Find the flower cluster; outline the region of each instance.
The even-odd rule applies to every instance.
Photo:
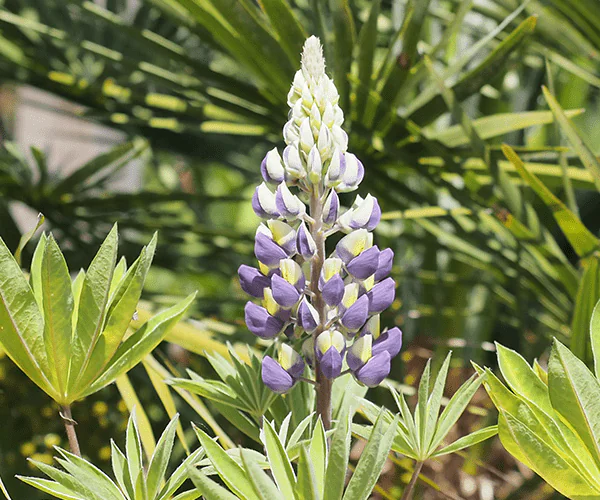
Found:
[[[258,337],[272,339],[283,333],[288,340],[280,345],[278,360],[265,356],[262,373],[264,383],[276,392],[286,392],[302,377],[307,363],[329,380],[342,374],[345,357],[348,369],[358,380],[368,386],[377,386],[389,373],[391,360],[401,350],[402,334],[398,328],[380,331],[380,313],[390,306],[395,297],[395,283],[389,276],[394,255],[390,249],[380,250],[373,242],[372,231],[380,222],[381,212],[377,199],[369,194],[364,198],[357,196],[352,206],[344,211],[337,193],[354,191],[363,179],[364,167],[355,155],[347,152],[348,138],[342,127],[343,113],[338,104],[339,97],[334,83],[326,74],[321,45],[317,37],[311,37],[305,42],[301,69],[296,73],[288,98],[290,113],[283,130],[286,147],[281,156],[276,148],[268,152],[260,167],[264,182],[256,188],[252,201],[255,214],[266,220],[256,229],[255,254],[259,264],[258,268],[242,265],[239,274],[242,289],[262,303],[247,302],[245,309],[246,326]],[[325,239],[339,232],[345,233],[328,257],[325,252]],[[289,345],[301,346],[301,355]]]

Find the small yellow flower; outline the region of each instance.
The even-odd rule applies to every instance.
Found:
[[[20,451],[23,456],[28,457],[32,455],[36,452],[36,447],[34,443],[30,442],[25,442],[27,443],[22,444],[20,448]]]
[[[59,446],[61,442],[61,438],[56,434],[52,433],[48,434],[44,437],[44,443],[48,448],[52,448],[55,446]]]
[[[103,461],[107,461],[110,459],[111,455],[111,448],[108,446],[104,446],[98,451],[98,455],[99,459]]]
[[[98,401],[94,403],[92,408],[92,412],[95,416],[100,417],[106,415],[108,412],[108,406],[105,402],[101,401]]]

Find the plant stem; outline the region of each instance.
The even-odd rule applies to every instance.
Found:
[[[413,474],[410,481],[404,490],[401,500],[408,500],[412,498],[413,490],[423,465],[423,462],[416,462],[414,469]]]
[[[313,334],[313,338],[316,346],[316,339],[319,334],[325,330],[326,312],[326,305],[323,299],[321,292],[318,287],[318,283],[325,258],[325,238],[322,219],[323,211],[323,206],[320,194],[317,188],[311,195],[310,206],[310,216],[315,220],[311,225],[311,234],[316,244],[317,252],[311,262],[311,279],[310,288],[314,296],[314,306],[319,314],[319,325]],[[332,381],[323,375],[317,359],[315,359],[316,387],[316,411],[318,416],[320,416],[325,430],[331,429],[331,399]]]
[[[81,457],[81,453],[79,444],[75,428],[76,423],[73,419],[70,405],[62,406],[62,411],[60,415],[64,423],[68,439],[71,452],[77,456]]]

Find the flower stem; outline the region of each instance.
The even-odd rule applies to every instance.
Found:
[[[413,494],[413,490],[423,465],[423,462],[416,462],[415,465],[412,477],[411,477],[410,481],[404,490],[401,500],[408,500],[412,498]]]
[[[77,456],[81,457],[81,452],[75,428],[76,423],[73,419],[70,405],[66,405],[62,407],[60,415],[64,423],[66,432],[68,439],[71,452]]]
[[[311,280],[310,287],[311,291],[314,295],[314,305],[318,312],[320,320],[318,326],[313,335],[316,344],[316,339],[319,334],[325,330],[326,312],[326,305],[318,286],[320,276],[325,257],[325,237],[322,218],[323,214],[323,202],[322,204],[320,193],[315,189],[311,196],[310,203],[310,214],[314,221],[311,225],[311,234],[316,244],[317,251],[311,262]],[[325,430],[331,429],[331,401],[332,381],[323,375],[317,359],[315,359],[316,384],[316,411],[318,416],[320,416]]]

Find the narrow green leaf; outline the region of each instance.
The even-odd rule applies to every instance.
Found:
[[[450,352],[446,357],[441,367],[437,376],[430,396],[427,403],[428,413],[429,412],[425,435],[425,446],[428,450],[433,441],[442,400],[451,359],[452,353]]]
[[[59,398],[48,379],[50,371],[43,334],[43,319],[32,291],[20,268],[2,239],[0,237],[0,341],[6,353],[29,378],[53,398]]]
[[[170,422],[163,432],[157,444],[149,465],[146,479],[148,495],[149,499],[154,499],[157,495],[164,479],[173,448],[177,426],[179,419],[177,414]]]
[[[571,145],[580,158],[583,164],[593,177],[598,190],[600,190],[600,163],[595,156],[564,112],[555,97],[551,95],[546,86],[541,86],[544,96],[556,119]]]
[[[596,252],[588,257],[580,260],[581,274],[572,314],[570,349],[575,355],[591,366],[593,356],[590,335],[590,321],[594,308],[600,297],[600,258]]]
[[[332,62],[333,66],[335,83],[340,96],[340,107],[345,110],[349,109],[349,102],[350,97],[348,76],[351,69],[353,49],[355,41],[355,26],[352,12],[348,0],[329,0],[335,42],[333,46],[334,58]]]
[[[126,443],[125,447],[127,460],[127,468],[129,479],[134,490],[136,489],[137,478],[143,473],[142,447],[137,422],[136,411],[134,408],[130,415],[128,422],[126,434]]]
[[[377,29],[377,23],[380,11],[381,0],[374,0],[371,4],[369,15],[359,34],[358,43],[358,84],[356,91],[355,111],[357,119],[362,121],[368,97],[371,90],[374,56],[376,47],[378,30]]]
[[[351,441],[351,435],[349,425],[349,416],[342,414],[339,420],[332,438],[330,451],[327,462],[327,468],[325,476],[325,481],[326,487],[323,496],[323,500],[338,500],[342,498],[348,469],[348,465]]]
[[[242,498],[251,500],[258,499],[253,486],[242,468],[216,443],[205,433],[201,429],[194,427],[196,433],[200,442],[212,464],[222,480],[234,493]]]
[[[309,458],[314,470],[314,474],[318,492],[320,497],[324,496],[325,484],[325,476],[327,465],[328,450],[327,447],[327,439],[323,425],[319,415],[309,447]]]
[[[273,475],[280,490],[286,499],[294,499],[294,485],[296,481],[293,469],[288,456],[278,436],[270,422],[265,420],[263,426],[263,433],[262,437],[266,450],[268,459],[271,466]]]
[[[578,255],[582,257],[587,255],[599,248],[599,241],[566,206],[563,202],[556,197],[537,177],[530,173],[513,149],[506,145],[502,145],[502,150],[507,158],[515,167],[524,180],[530,185],[542,200],[551,210],[558,224]]]
[[[298,464],[298,479],[296,485],[296,490],[298,493],[298,500],[319,500],[321,497],[319,493],[319,487],[316,476],[314,465],[310,458],[309,453],[304,446],[301,446]]]
[[[43,492],[63,500],[90,500],[73,492],[69,489],[53,481],[38,478],[30,477],[17,476],[18,479],[31,486]]]
[[[195,467],[189,466],[188,473],[191,480],[203,497],[207,500],[238,500],[240,499],[218,484],[206,476],[203,472],[196,469]]]
[[[118,377],[115,381],[120,394],[131,414],[135,413],[136,423],[146,457],[150,459],[156,448],[156,441],[149,418],[132,385],[126,373]]]
[[[456,452],[479,443],[496,435],[498,431],[497,425],[493,425],[478,430],[460,438],[449,445],[440,449],[440,450],[434,453],[431,457],[437,457]]]
[[[126,372],[136,365],[162,341],[169,331],[183,316],[195,298],[195,292],[178,304],[155,316],[146,323],[123,343],[119,347],[113,358],[105,370],[88,388],[83,391],[82,396],[89,395],[114,381],[120,375]]]
[[[598,463],[600,463],[600,385],[597,380],[581,360],[572,354],[565,346],[555,339],[549,363],[549,391],[552,404],[554,408],[578,433]]]
[[[71,364],[72,368],[69,374],[68,392],[74,387],[86,368],[96,342],[100,336],[109,296],[109,289],[116,263],[118,239],[117,227],[115,224],[90,265],[84,278],[79,302],[77,324],[71,352]]]
[[[244,468],[258,496],[262,500],[285,500],[285,498],[279,491],[276,485],[262,469],[257,463],[255,459],[247,452],[248,450],[241,449],[240,454]]]
[[[14,255],[15,259],[20,267],[21,263],[21,258],[22,252],[25,247],[33,237],[38,230],[45,222],[45,218],[43,214],[39,213],[37,217],[37,221],[35,226],[29,231],[23,234],[20,240],[17,248]]]
[[[370,497],[382,471],[384,465],[391,448],[398,421],[398,416],[396,416],[391,424],[387,425],[384,420],[382,413],[373,427],[371,435],[362,453],[356,468],[349,482],[342,500],[366,500]]]
[[[426,443],[425,438],[429,416],[427,409],[427,403],[429,394],[430,372],[431,360],[428,360],[424,370],[421,376],[418,391],[418,398],[415,413],[415,421],[419,446],[418,445],[420,452],[425,452]]]
[[[600,490],[596,490],[575,470],[549,447],[547,443],[533,432],[525,425],[508,413],[501,412],[499,419],[499,433],[501,441],[508,451],[544,478],[551,486],[570,498],[585,497],[591,498],[600,494]]]
[[[48,361],[50,366],[52,379],[56,382],[56,387],[62,398],[66,397],[66,390],[69,371],[72,333],[72,320],[73,306],[72,285],[67,264],[61,251],[53,236],[51,234],[47,240],[41,265],[41,291],[44,314],[44,341],[46,346]],[[63,399],[57,402],[62,403]]]
[[[594,359],[594,367],[596,378],[600,380],[600,300],[594,308],[591,318],[590,325],[590,329],[591,343]]]
[[[519,395],[548,414],[552,414],[552,408],[546,385],[536,376],[534,371],[524,358],[518,353],[501,345],[496,343],[498,361],[500,370],[509,387],[518,395]]]
[[[308,37],[302,25],[294,13],[287,0],[259,0],[259,5],[269,18],[272,26],[279,38],[281,44],[291,61],[297,62],[301,53],[304,40]]]

